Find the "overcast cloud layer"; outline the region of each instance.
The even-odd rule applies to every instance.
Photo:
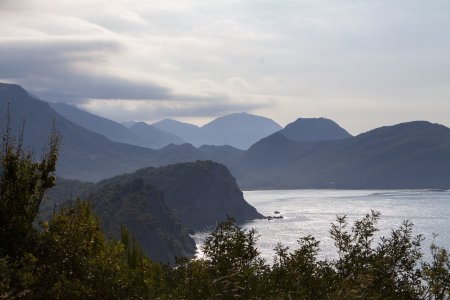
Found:
[[[19,83],[36,95],[46,100],[74,103],[93,112],[119,121],[132,120],[156,121],[167,117],[201,124],[215,117],[234,112],[245,111],[269,117],[284,125],[300,117],[324,116],[333,119],[355,134],[378,126],[420,119],[450,125],[450,0],[302,0],[293,1],[267,0],[224,0],[132,1],[0,0],[0,81]]]

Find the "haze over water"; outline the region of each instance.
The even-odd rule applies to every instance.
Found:
[[[297,238],[311,234],[320,240],[321,258],[336,258],[337,256],[333,241],[330,237],[329,230],[337,215],[347,215],[350,225],[357,219],[359,219],[372,210],[381,211],[381,217],[378,223],[379,232],[375,241],[374,246],[379,242],[378,236],[388,236],[392,228],[397,228],[407,219],[414,223],[414,235],[423,234],[426,239],[422,244],[422,248],[425,255],[430,255],[429,246],[433,238],[433,233],[437,233],[436,243],[450,250],[450,191],[412,190],[276,190],[272,191],[250,191],[244,192],[244,198],[261,213],[266,216],[273,215],[276,210],[285,218],[270,220],[256,220],[245,224],[244,228],[255,228],[258,232],[260,237],[257,245],[262,255],[268,262],[272,262],[275,247],[278,242],[282,242],[285,246],[289,246],[291,250],[297,248]],[[200,243],[205,234],[196,234],[196,240]]]

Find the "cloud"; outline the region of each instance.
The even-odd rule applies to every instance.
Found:
[[[170,99],[175,97],[170,89],[145,80],[133,80],[108,73],[87,71],[85,65],[90,66],[93,70],[107,61],[111,55],[120,51],[121,45],[117,42],[105,40],[80,40],[68,39],[19,41],[18,40],[0,40],[0,78],[8,78],[16,81],[46,100],[74,102],[84,101],[89,98],[108,99]]]
[[[60,39],[31,39],[27,40],[5,39],[0,39],[0,78],[6,78],[10,81],[14,81],[23,85],[30,91],[45,100],[74,103],[82,103],[90,99],[97,99],[120,100],[124,99],[135,100],[190,100],[195,99],[199,101],[215,100],[228,98],[225,94],[212,90],[189,94],[178,93],[172,88],[153,82],[149,79],[128,77],[107,70],[102,72],[102,67],[118,53],[123,49],[122,44],[112,40],[59,38]]]
[[[225,115],[231,113],[248,111],[266,106],[266,102],[251,102],[207,101],[182,101],[160,102],[124,101],[106,101],[92,100],[81,105],[82,108],[98,115],[120,121],[125,121],[134,120],[152,122],[158,121],[165,118],[183,119],[193,117],[203,118],[208,117]]]
[[[419,118],[424,111],[430,120],[450,125],[448,118],[442,118],[441,111],[450,111],[449,94],[450,70],[450,2],[442,0],[378,0],[341,0],[296,1],[252,0],[245,1],[231,0],[203,1],[199,0],[147,1],[138,0],[20,1],[2,0],[0,7],[0,78],[21,84],[41,98],[82,104],[88,107],[94,99],[117,118],[122,117],[121,112],[132,113],[126,106],[134,107],[133,101],[142,101],[138,106],[149,115],[183,116],[215,117],[228,111],[247,109],[273,118],[282,123],[304,116],[328,115],[345,120],[353,133],[396,119],[394,114],[386,114],[387,110],[403,108],[404,118]],[[375,114],[370,118],[358,118],[371,112]]]

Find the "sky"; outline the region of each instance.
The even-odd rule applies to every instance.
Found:
[[[380,126],[415,120],[426,120],[450,126],[450,0],[440,0],[180,0],[151,1],[139,0],[0,0],[0,82],[17,83],[39,98],[54,102],[68,102],[96,114],[118,121],[137,120],[151,122],[169,118],[201,125],[219,116],[243,111],[271,118],[283,126],[300,117],[326,117],[332,119],[355,135]]]

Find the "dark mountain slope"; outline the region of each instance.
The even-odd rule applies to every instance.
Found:
[[[287,138],[279,132],[277,132],[255,143],[243,156],[242,161],[236,168],[245,175],[238,176],[241,188],[260,188],[265,189],[278,188],[277,178],[299,160],[312,154],[316,151],[327,146],[330,142],[296,142]]]
[[[195,251],[195,243],[185,230],[172,212],[165,204],[162,193],[142,179],[137,178],[129,181],[122,181],[104,182],[96,187],[89,197],[93,204],[94,208],[101,219],[102,227],[109,233],[118,238],[120,235],[121,226],[125,226],[141,244],[146,254],[152,259],[157,261],[174,262],[174,257],[190,257],[194,255]]]
[[[339,141],[327,142],[313,142],[303,144],[302,148],[309,147],[314,151],[307,153],[300,150],[300,143],[289,144],[283,151],[291,153],[280,158],[278,162],[259,171],[265,181],[270,182],[273,188],[372,188],[380,189],[397,188],[450,188],[450,129],[444,126],[427,122],[410,122],[387,127],[379,128],[352,138]],[[270,155],[266,154],[260,156],[260,161],[270,161]],[[247,167],[244,171],[252,174],[251,169]],[[290,166],[286,166],[286,160],[290,162]],[[243,184],[247,189],[252,186]],[[252,158],[246,158],[247,164]],[[266,146],[263,150],[270,147]]]
[[[163,192],[167,205],[176,212],[185,226],[195,229],[203,229],[204,227],[213,225],[217,222],[225,219],[227,215],[235,218],[239,221],[249,220],[262,217],[255,209],[244,200],[243,195],[232,176],[225,166],[211,161],[198,161],[193,163],[186,163],[176,164],[158,168],[148,168],[142,169],[134,173],[114,177],[98,183],[100,187],[106,185],[123,184],[139,179],[156,187]]]
[[[17,136],[24,119],[25,123],[24,138],[25,146],[33,150],[39,158],[41,150],[46,146],[54,122],[56,128],[61,137],[61,143],[57,171],[58,175],[67,178],[75,178],[86,181],[98,180],[115,174],[137,170],[140,166],[150,165],[153,150],[111,141],[103,136],[83,128],[71,122],[57,113],[45,102],[36,99],[29,95],[24,89],[17,85],[5,84],[0,84],[0,115],[3,122],[1,128],[4,132],[6,125],[6,115],[9,104],[10,127]]]
[[[284,129],[280,130],[281,134],[294,141],[310,141],[333,140],[338,140],[347,138],[352,137],[348,132],[333,121],[328,119],[322,118],[300,118],[295,121],[287,125]]]

